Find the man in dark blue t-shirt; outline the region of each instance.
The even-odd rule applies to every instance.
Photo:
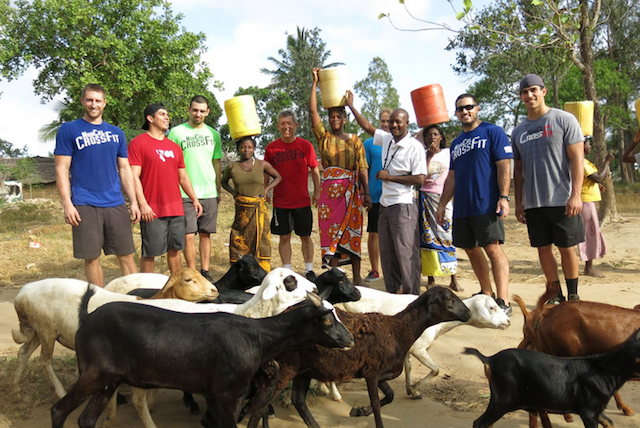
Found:
[[[480,120],[478,116],[479,107],[474,95],[462,94],[456,99],[456,114],[462,125],[463,131],[451,144],[451,165],[436,215],[437,222],[444,222],[445,205],[454,197],[453,222],[453,243],[456,247],[463,248],[469,257],[473,269],[480,283],[482,293],[492,295],[489,266],[483,253],[483,249],[491,261],[497,296],[496,301],[508,316],[512,313],[508,298],[509,262],[501,247],[504,242],[504,229],[503,220],[509,212],[510,166],[512,150],[508,136],[500,127]]]
[[[62,125],[57,133],[55,154],[56,183],[64,210],[65,221],[72,226],[74,257],[84,260],[85,275],[88,281],[99,286],[104,286],[103,274],[99,259],[102,249],[105,254],[116,254],[123,275],[138,272],[133,257],[134,248],[129,215],[121,189],[123,188],[129,199],[133,224],[140,220],[140,212],[135,194],[133,176],[128,160],[126,139],[122,130],[103,121],[102,116],[106,101],[106,92],[100,85],[90,84],[83,88],[81,101],[85,111],[82,118]]]

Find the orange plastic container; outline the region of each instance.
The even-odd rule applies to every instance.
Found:
[[[564,105],[564,110],[573,114],[579,121],[583,135],[588,136],[593,136],[594,105],[593,101],[580,101],[578,102],[566,102]]]
[[[446,107],[444,95],[442,88],[439,84],[432,84],[417,89],[411,92],[411,97],[419,128],[434,124],[444,123],[450,120]]]
[[[321,94],[323,108],[328,109],[334,107],[346,106],[345,92],[350,89],[350,80],[348,70],[346,66],[337,66],[319,70],[319,86]]]
[[[237,96],[225,101],[224,106],[232,139],[238,139],[243,137],[259,135],[262,131],[256,109],[255,102],[252,95]]]

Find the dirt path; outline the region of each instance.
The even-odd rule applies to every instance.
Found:
[[[485,354],[492,354],[503,349],[516,346],[522,338],[522,316],[519,309],[514,308],[511,328],[501,331],[461,327],[438,339],[429,352],[440,367],[440,375],[423,391],[424,399],[415,401],[405,397],[403,376],[391,383],[396,393],[395,401],[382,410],[385,428],[424,426],[443,428],[471,427],[472,423],[485,409],[489,392],[480,362],[476,358],[459,354],[464,346],[476,347]],[[640,302],[640,257],[637,250],[640,237],[640,216],[627,216],[627,222],[608,225],[604,230],[609,255],[595,264],[607,274],[603,279],[581,277],[579,292],[583,300],[601,301],[626,307],[632,307]],[[543,289],[543,282],[535,251],[529,247],[525,228],[512,220],[506,223],[507,243],[504,248],[511,262],[510,294],[519,294],[531,309]],[[348,416],[351,406],[368,404],[364,381],[356,381],[340,386],[345,401],[337,404],[324,396],[310,399],[310,409],[322,427],[374,427],[373,418],[352,418]],[[200,416],[190,415],[182,404],[179,391],[160,391],[152,414],[158,428],[200,427]],[[11,328],[17,328],[17,319],[12,303],[17,290],[0,289],[0,355],[16,356],[18,347],[11,338]],[[12,428],[42,428],[50,425],[49,403],[37,405],[31,420],[12,420]],[[273,428],[301,428],[306,426],[293,408],[282,408],[279,404],[276,408],[277,417],[269,422]],[[479,290],[467,260],[462,260],[460,278],[465,291],[459,295],[462,299]],[[615,408],[615,404],[610,404],[607,413],[617,428],[628,428],[640,426],[639,416],[625,417]],[[115,428],[142,426],[131,405],[120,406]],[[628,404],[640,411],[640,383],[630,383],[623,388],[622,395]],[[507,416],[496,425],[505,427],[528,427],[528,421],[526,412],[517,412]],[[440,395],[446,401],[462,401],[456,406],[468,411],[458,411],[431,398]],[[570,426],[559,416],[551,416],[555,427],[582,426],[578,420]],[[413,376],[424,376],[427,370],[416,361]],[[76,413],[70,417],[66,426],[76,427]],[[4,425],[0,418],[0,428]]]

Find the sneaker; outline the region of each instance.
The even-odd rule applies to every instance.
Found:
[[[556,305],[561,303],[565,301],[565,297],[563,295],[559,295],[548,300],[547,303],[547,304]]]
[[[305,275],[306,279],[312,282],[315,282],[316,278],[317,280],[317,275],[311,270],[312,271],[307,271]]]
[[[378,272],[373,270],[371,271],[370,271],[366,278],[363,280],[366,282],[372,282],[378,280],[380,276]]]
[[[507,305],[502,298],[498,298],[496,299],[495,299],[497,304],[505,313],[509,318],[512,314],[512,309],[510,304]]]
[[[578,294],[569,294],[568,296],[568,300],[580,300],[580,298]]]
[[[208,271],[204,270],[201,269],[200,272],[203,277],[213,284],[214,282],[213,278],[210,276]]]

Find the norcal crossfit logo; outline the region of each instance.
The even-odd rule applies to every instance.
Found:
[[[545,125],[542,129],[538,129],[534,131],[530,132],[524,132],[520,137],[519,144],[523,145],[528,142],[538,140],[542,138],[551,137],[553,134],[553,132],[550,125]]]
[[[175,158],[175,156],[173,150],[167,150],[157,149],[156,152],[161,160],[166,163],[166,159],[169,158]]]

